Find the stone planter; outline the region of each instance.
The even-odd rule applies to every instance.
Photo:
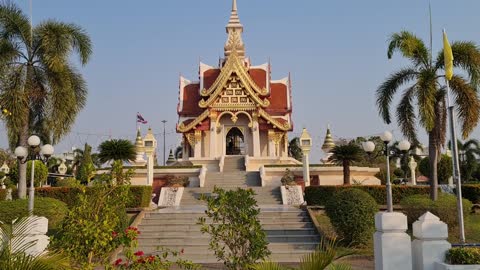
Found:
[[[298,185],[289,185],[285,186],[281,186],[281,192],[283,205],[300,205],[304,203],[304,199],[303,194],[302,187]]]
[[[184,189],[184,187],[163,187],[161,190],[160,197],[158,202],[158,206],[179,206],[180,204]]]
[[[446,263],[442,263],[436,262],[435,265],[435,270],[476,270],[480,269],[480,265],[451,265]]]

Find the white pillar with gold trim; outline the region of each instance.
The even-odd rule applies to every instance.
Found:
[[[202,131],[200,130],[195,130],[194,135],[194,157],[197,158],[201,158],[201,154],[202,148],[201,149],[202,139]]]
[[[252,128],[253,146],[253,156],[256,157],[260,157],[261,153],[260,144],[260,140],[259,127],[258,120],[256,119],[254,119],[252,123]]]
[[[276,147],[274,139],[275,139],[275,132],[272,130],[268,130],[268,156],[271,157],[275,157],[275,153]]]

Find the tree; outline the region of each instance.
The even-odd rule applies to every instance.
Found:
[[[417,121],[426,130],[429,139],[430,175],[431,199],[436,200],[438,195],[438,186],[437,165],[441,147],[445,144],[447,108],[446,99],[446,89],[443,83],[444,77],[444,61],[443,50],[439,52],[435,60],[433,59],[432,52],[428,50],[423,41],[410,32],[402,31],[391,36],[387,54],[389,60],[397,51],[411,62],[411,65],[390,75],[376,90],[377,106],[380,115],[387,124],[391,123],[390,107],[396,92],[402,87],[405,87],[396,110],[397,122],[404,136],[414,143],[418,142],[416,129]],[[461,75],[454,75],[450,81],[450,85],[462,132],[464,138],[468,137],[478,122],[480,114],[480,102],[476,90],[480,81],[480,50],[474,42],[458,41],[451,44],[454,59],[453,63],[455,68],[461,69],[466,78]]]
[[[136,155],[136,152],[134,144],[128,140],[122,139],[111,139],[113,140],[108,140],[101,143],[98,147],[99,151],[98,159],[99,157],[100,162],[105,163],[111,161],[125,161],[127,162],[135,159]]]
[[[290,141],[288,145],[288,154],[289,156],[294,158],[299,161],[303,161],[302,160],[303,155],[300,146],[299,138],[297,137],[296,137],[291,140]]]
[[[86,143],[84,147],[82,158],[78,172],[76,176],[76,178],[82,183],[86,183],[87,185],[90,181],[95,175],[95,167],[92,160],[91,153],[92,147]]]
[[[48,174],[48,167],[40,161],[36,160],[35,163],[34,179],[34,183],[35,187],[38,187],[47,180]],[[19,167],[15,166],[10,170],[9,177],[13,184],[18,184],[19,182],[19,175],[18,168]],[[30,186],[31,176],[31,171],[32,161],[29,161],[26,163],[27,167],[27,172],[28,186]]]
[[[92,51],[91,41],[84,29],[74,24],[51,20],[44,21],[31,27],[28,17],[21,9],[11,2],[5,1],[0,4],[0,73],[0,106],[11,112],[10,116],[4,118],[6,126],[10,147],[21,146],[27,147],[28,136],[33,133],[39,135],[44,142],[58,142],[71,128],[77,115],[86,103],[87,91],[86,84],[82,76],[69,61],[72,54],[78,54],[82,66],[87,63]],[[18,192],[20,198],[24,198],[26,194],[26,164],[19,164],[19,171],[20,179]]]
[[[445,184],[448,183],[448,179],[452,176],[453,172],[452,158],[449,156],[445,154],[441,155],[440,160],[437,167],[438,173],[438,179],[439,183]],[[425,157],[427,158],[422,159],[419,164],[419,170],[421,174],[426,176],[430,175],[430,164],[429,157]]]
[[[465,181],[470,181],[473,177],[473,175],[476,170],[478,166],[477,158],[480,156],[480,146],[478,140],[474,139],[469,140],[462,143],[459,139],[457,143],[459,154],[459,159],[461,175],[461,179]],[[450,141],[449,143],[449,149],[450,147]]]
[[[203,217],[199,218],[198,222],[201,226],[201,232],[210,234],[210,241],[209,248],[213,250],[218,259],[224,262],[227,269],[238,270],[248,269],[257,261],[265,259],[270,253],[267,247],[268,244],[266,234],[262,229],[259,219],[260,210],[254,197],[254,193],[252,189],[241,189],[226,191],[215,186],[213,192],[216,196],[202,196],[200,199],[207,202],[207,209],[205,212],[207,218]]]
[[[363,152],[361,148],[355,143],[351,142],[351,143],[343,145],[336,145],[331,152],[332,154],[328,160],[343,166],[343,173],[344,185],[350,185],[350,167],[353,162],[360,161],[362,157]]]

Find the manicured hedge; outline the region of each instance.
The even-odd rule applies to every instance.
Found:
[[[480,264],[480,248],[466,247],[454,247],[456,248],[452,248],[447,252],[446,257],[446,259],[447,263],[457,265],[471,265]]]
[[[42,216],[48,218],[48,224],[49,230],[58,230],[64,218],[68,211],[68,208],[66,204],[58,200],[51,198],[41,198],[36,197],[34,203],[34,214],[38,216]],[[27,204],[28,206],[28,200],[24,199],[23,200],[3,201],[0,202],[0,221],[8,223],[17,218],[23,217],[28,215]]]
[[[469,184],[465,185],[462,185],[462,197],[469,200],[473,203],[476,204],[480,204],[480,184]]]
[[[361,185],[339,186],[314,186],[306,187],[305,192],[305,199],[308,205],[325,205],[332,197],[335,193],[342,190],[356,188],[364,191],[371,195],[375,200],[377,204],[384,205],[386,204],[386,186],[382,186],[376,185],[375,186]],[[412,195],[423,194],[429,194],[429,186],[401,186],[393,185],[392,188],[393,203],[397,204],[404,198]]]
[[[36,195],[40,197],[45,197],[54,198],[66,203],[69,207],[73,205],[77,200],[78,195],[82,192],[80,188],[62,187],[48,187],[44,188],[36,188]],[[152,191],[152,186],[131,186],[130,190],[132,198],[127,204],[127,208],[138,208],[149,207],[150,203]],[[86,193],[93,188],[87,187]]]
[[[152,186],[131,186],[130,189],[130,193],[132,194],[132,198],[130,202],[127,204],[127,208],[132,208],[149,207],[152,196],[153,191]]]
[[[2,201],[6,199],[7,191],[7,189],[0,189],[0,201]],[[12,199],[18,199],[18,192],[16,188],[12,188]]]

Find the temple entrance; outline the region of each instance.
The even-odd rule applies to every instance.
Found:
[[[226,136],[226,155],[243,155],[245,151],[244,150],[244,136],[240,129],[236,127],[232,127],[228,132]]]

